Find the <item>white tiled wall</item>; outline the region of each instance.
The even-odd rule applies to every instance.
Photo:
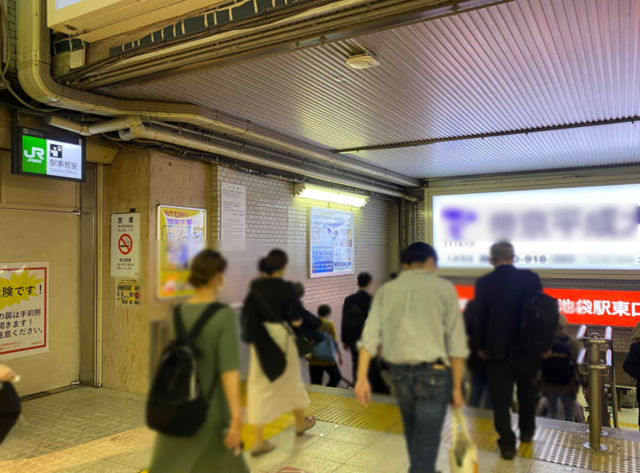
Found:
[[[359,209],[348,206],[294,197],[293,183],[282,180],[241,172],[222,166],[217,166],[212,179],[212,240],[220,239],[220,212],[215,210],[220,206],[220,182],[226,182],[247,186],[247,244],[253,247],[261,247],[263,254],[276,247],[284,249],[294,261],[290,263],[290,278],[300,280],[306,285],[305,303],[311,311],[321,304],[331,304],[336,315],[345,297],[357,290],[356,277],[359,272],[368,271],[374,276],[378,285],[388,274],[389,248],[389,202],[373,198],[365,207]],[[312,207],[328,207],[355,212],[355,274],[351,275],[313,279],[308,279],[308,211]],[[251,277],[255,276],[255,261],[252,267],[246,269]]]

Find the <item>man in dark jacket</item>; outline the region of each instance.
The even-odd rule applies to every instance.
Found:
[[[512,460],[516,452],[516,437],[511,428],[510,410],[513,400],[513,386],[517,384],[519,411],[520,440],[524,443],[532,442],[535,431],[535,382],[540,364],[540,357],[530,358],[519,356],[518,352],[522,312],[525,305],[537,293],[543,289],[540,279],[533,271],[516,269],[513,265],[515,256],[513,246],[509,243],[496,243],[491,248],[491,263],[495,268],[493,272],[478,279],[476,284],[475,297],[474,337],[478,344],[478,355],[487,361],[487,371],[490,391],[494,412],[494,425],[500,437],[499,444],[503,459]]]
[[[356,345],[361,337],[363,328],[369,313],[371,303],[373,298],[369,292],[372,281],[372,277],[367,273],[360,273],[357,278],[358,291],[345,299],[342,313],[341,340],[345,349],[351,352],[353,376],[353,380],[355,384],[358,361],[358,355],[359,351]]]

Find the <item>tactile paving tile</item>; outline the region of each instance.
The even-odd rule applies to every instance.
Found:
[[[519,445],[519,457],[527,458],[557,464],[573,468],[592,469],[606,473],[640,473],[640,442],[602,437],[602,442],[607,448],[607,452],[594,452],[583,447],[584,443],[588,441],[585,424],[583,429],[575,429],[568,431],[542,426],[537,429],[534,443]],[[355,399],[321,392],[310,392],[311,405],[306,411],[311,415],[315,415],[318,420],[359,428],[401,434],[402,424],[399,410],[396,405],[372,403],[367,409],[360,406]],[[467,423],[470,436],[480,450],[498,452],[497,441],[498,437],[493,427],[493,421],[489,418],[467,415]],[[452,438],[450,417],[447,417],[442,434],[443,444],[451,444]],[[514,417],[513,429],[517,431],[517,418]]]

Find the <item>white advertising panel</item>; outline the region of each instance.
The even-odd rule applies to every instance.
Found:
[[[333,276],[349,274],[354,274],[354,216],[352,212],[334,210],[323,208],[310,208],[310,226],[309,230],[310,240],[310,278]]]
[[[489,247],[497,241],[509,241],[515,246],[517,263],[520,267],[536,269],[597,270],[640,270],[640,233],[639,218],[640,184],[622,185],[450,195],[437,195],[433,197],[433,241],[440,258],[439,265],[444,268],[489,268]]]

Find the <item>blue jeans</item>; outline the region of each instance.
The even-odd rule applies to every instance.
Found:
[[[406,441],[410,459],[410,466],[409,473],[434,473],[440,444],[442,427],[451,397],[451,377],[449,369],[435,369],[428,363],[418,365],[390,365],[390,375],[402,416]]]
[[[482,408],[487,410],[491,410],[493,409],[490,395],[488,387],[488,378],[486,375],[474,373],[471,379],[471,390],[469,403],[469,407],[478,408]]]
[[[548,402],[548,418],[557,420],[558,414],[557,403],[560,399],[564,408],[565,420],[569,422],[574,422],[575,420],[574,412],[576,395],[572,394],[546,394]]]

